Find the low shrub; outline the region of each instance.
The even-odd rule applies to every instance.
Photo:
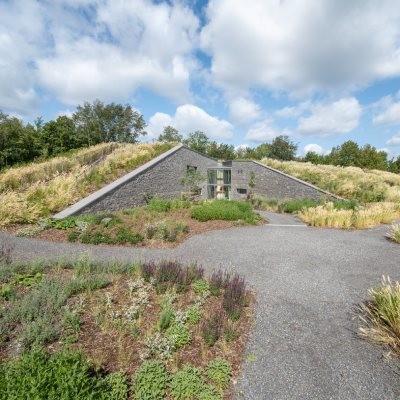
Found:
[[[229,318],[233,320],[236,320],[240,318],[242,310],[245,304],[246,286],[244,278],[236,274],[225,284],[225,290],[223,296],[223,306]]]
[[[91,366],[79,353],[67,351],[50,355],[42,350],[36,350],[24,354],[18,359],[12,359],[0,365],[0,399],[38,399],[47,398],[64,400],[71,399],[127,399],[128,388],[121,375],[112,374],[104,378],[96,373]]]
[[[305,198],[303,199],[298,199],[288,200],[283,202],[279,204],[278,208],[279,212],[288,213],[294,213],[308,208],[315,207],[320,203],[319,201],[312,199]]]
[[[172,308],[168,307],[167,307],[162,310],[160,317],[158,326],[159,326],[160,331],[164,331],[168,329],[172,324],[174,321],[174,312]]]
[[[144,240],[144,238],[140,233],[136,233],[132,232],[125,228],[122,228],[122,227],[117,230],[116,235],[116,243],[121,244],[123,244],[130,243],[134,245]]]
[[[395,242],[400,244],[400,224],[393,224],[391,228],[391,231],[387,234],[388,238]]]
[[[187,327],[184,325],[178,323],[174,323],[167,331],[167,336],[170,341],[175,349],[178,349],[190,343],[192,339],[191,334]]]
[[[243,221],[250,224],[255,224],[259,221],[259,216],[253,212],[250,204],[246,202],[235,201],[231,200],[215,200],[213,201],[205,202],[200,205],[193,208],[191,214],[192,218],[202,222],[213,220]]]
[[[164,199],[156,197],[152,197],[150,201],[146,207],[146,209],[150,211],[163,212],[167,212],[171,210],[172,200],[168,199]]]
[[[152,360],[144,361],[133,377],[133,391],[135,400],[162,400],[165,398],[168,379],[168,373],[164,363],[160,361]]]
[[[217,357],[208,364],[206,368],[206,372],[208,377],[218,388],[222,389],[226,389],[229,385],[230,380],[232,375],[232,368],[229,362],[219,357]]]
[[[196,304],[189,306],[186,312],[186,318],[187,316],[186,322],[189,326],[197,324],[201,319],[202,313],[200,306]]]
[[[202,294],[206,293],[210,291],[210,285],[206,280],[202,279],[197,279],[193,284],[192,286],[195,293]]]
[[[223,327],[223,320],[220,313],[216,313],[204,320],[201,329],[202,335],[205,342],[211,347],[217,342],[221,335]]]
[[[363,303],[360,307],[360,318],[363,324],[359,331],[362,336],[378,343],[387,345],[400,355],[400,282],[393,283],[390,279],[384,277],[382,281],[381,286],[375,289],[371,289],[369,292],[371,299]]]

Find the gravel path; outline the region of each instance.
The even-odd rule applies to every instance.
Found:
[[[386,240],[384,236],[389,227],[382,226],[372,230],[358,231],[343,231],[302,227],[297,220],[289,216],[277,216],[269,214],[271,225],[237,228],[210,232],[194,237],[172,250],[153,250],[52,243],[29,239],[17,238],[0,233],[0,244],[5,241],[14,244],[14,257],[23,260],[42,258],[75,258],[87,253],[97,260],[124,260],[158,258],[172,258],[184,261],[197,261],[209,269],[220,266],[245,274],[250,285],[257,291],[258,301],[254,330],[247,348],[247,355],[242,375],[238,383],[238,399],[260,400],[289,399],[400,399],[399,363],[394,360],[388,361],[383,357],[384,349],[356,338],[357,322],[354,318],[354,305],[366,297],[368,288],[379,283],[383,274],[399,279],[400,246]]]

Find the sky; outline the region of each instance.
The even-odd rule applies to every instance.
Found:
[[[288,135],[298,146],[299,156],[311,150],[322,154],[347,140],[355,140],[361,145],[369,143],[388,152],[390,158],[400,154],[400,8],[398,0],[182,0],[178,1],[144,0],[0,0],[0,110],[29,122],[40,116],[46,121],[61,115],[71,115],[79,104],[97,99],[106,103],[113,102],[131,105],[143,114],[148,124],[146,140],[155,140],[165,126],[172,125],[184,135],[197,130],[203,131],[213,140],[230,144],[254,146],[271,140],[278,135]]]

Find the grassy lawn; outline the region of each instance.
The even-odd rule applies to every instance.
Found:
[[[215,400],[230,397],[233,381],[238,375],[245,344],[249,333],[254,307],[254,295],[248,290],[242,277],[218,270],[206,278],[202,268],[195,265],[183,265],[173,261],[139,263],[128,265],[97,265],[85,259],[73,264],[40,264],[15,265],[4,258],[0,270],[0,398],[35,398],[88,399],[184,399]]]
[[[108,212],[67,218],[62,220],[43,220],[39,224],[25,227],[16,232],[18,236],[28,236],[51,240],[78,242],[89,244],[121,245],[155,247],[171,247],[181,242],[190,236],[210,230],[226,228],[239,224],[254,224],[262,221],[260,217],[252,211],[251,206],[244,202],[220,200],[195,204],[185,200],[153,198],[147,206],[130,209],[112,213]]]

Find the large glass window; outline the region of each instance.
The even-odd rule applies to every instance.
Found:
[[[216,169],[209,169],[207,174],[208,176],[208,198],[229,199],[231,190],[231,169],[227,168],[218,168]]]

